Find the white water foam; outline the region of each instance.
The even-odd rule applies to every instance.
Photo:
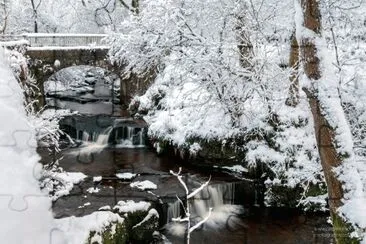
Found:
[[[243,212],[243,207],[239,205],[234,205],[235,183],[227,183],[213,186],[209,186],[194,197],[190,204],[191,214],[191,223],[194,224],[206,217],[211,206],[213,209],[211,216],[205,224],[205,228],[212,228],[216,229],[224,227],[228,224],[233,225],[237,224],[241,221],[236,216]],[[170,234],[180,236],[185,233],[185,224],[171,222],[172,218],[180,217],[183,214],[181,210],[181,203],[178,201],[171,203],[168,205],[167,218],[167,223],[166,228]]]
[[[122,135],[119,131],[117,127],[117,129],[111,126],[100,133],[95,132],[89,133],[83,130],[82,133],[77,133],[78,137],[76,139],[82,142],[82,146],[77,151],[72,153],[78,153],[76,154],[87,156],[93,153],[99,153],[109,145],[109,141],[113,135],[114,137],[115,147],[120,148],[140,148],[145,147],[143,129],[141,129],[135,133],[136,128],[127,126],[128,127],[122,127]]]

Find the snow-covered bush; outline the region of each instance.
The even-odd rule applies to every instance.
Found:
[[[42,108],[38,111],[39,107],[37,98],[40,91],[37,83],[28,69],[27,59],[22,53],[15,50],[8,51],[7,54],[10,65],[14,75],[17,79],[19,84],[22,88],[25,97],[24,106],[32,126],[36,132],[36,136],[39,146],[51,149],[59,150],[59,142],[60,136],[64,134],[59,127],[59,120],[72,113],[68,110],[55,110]]]

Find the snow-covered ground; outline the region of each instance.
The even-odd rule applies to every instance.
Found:
[[[52,200],[48,198],[47,193],[40,190],[38,179],[40,176],[42,168],[38,161],[40,158],[36,152],[37,143],[36,140],[36,131],[31,125],[24,108],[24,99],[23,92],[9,67],[9,64],[4,54],[4,50],[0,48],[0,113],[2,117],[0,129],[0,152],[1,156],[0,163],[1,168],[0,175],[0,238],[2,243],[23,243],[46,244],[50,243],[51,234],[55,224],[52,214],[50,210]],[[61,243],[56,240],[55,243]]]

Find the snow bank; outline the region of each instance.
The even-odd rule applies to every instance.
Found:
[[[36,152],[36,147],[35,132],[30,123],[26,115],[23,105],[24,101],[23,92],[13,75],[8,64],[5,60],[4,52],[0,47],[0,113],[2,117],[0,129],[0,165],[1,169],[0,174],[0,238],[3,243],[19,243],[50,244],[51,232],[54,227],[54,221],[50,210],[51,202],[45,193],[40,190],[37,178],[40,177],[41,167],[38,162],[40,158]],[[57,244],[59,240],[51,240]]]
[[[73,217],[64,218],[56,220],[56,225],[59,230],[64,232],[65,236],[62,243],[74,244],[78,244],[85,243],[88,238],[91,231],[96,231],[94,232],[100,233],[110,226],[111,223],[123,223],[124,219],[117,214],[107,211],[102,211],[96,212],[82,217]],[[101,244],[101,236],[97,234],[93,236],[93,240]]]

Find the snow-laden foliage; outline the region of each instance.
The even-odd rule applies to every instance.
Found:
[[[126,64],[126,73],[131,72],[143,76],[152,70],[158,73],[153,85],[145,95],[138,99],[140,110],[150,110],[154,107],[159,107],[158,111],[152,111],[148,116],[147,121],[151,124],[150,131],[154,136],[169,140],[179,145],[184,144],[189,137],[216,138],[231,137],[244,129],[250,129],[265,119],[272,111],[273,103],[286,98],[288,70],[282,70],[278,65],[279,61],[278,54],[272,44],[265,46],[260,42],[266,41],[267,35],[262,33],[262,38],[257,38],[261,31],[254,31],[244,37],[250,40],[243,45],[253,45],[251,52],[257,54],[250,59],[239,52],[238,46],[241,41],[244,26],[249,17],[240,15],[251,13],[242,13],[244,7],[238,1],[211,1],[207,2],[185,1],[146,1],[139,16],[133,16],[122,24],[123,34],[112,37],[112,60],[121,64]],[[248,60],[251,64],[244,68],[240,61],[241,58]]]
[[[51,165],[48,169],[43,171],[41,180],[40,187],[46,191],[47,191],[52,201],[56,201],[60,197],[68,195],[75,185],[83,181],[87,176],[80,172],[67,172],[63,171],[63,169],[59,167],[58,162]]]
[[[101,33],[115,30],[115,25],[123,20],[124,16],[128,14],[128,9],[119,3],[121,2],[117,0],[80,1],[68,0],[12,0],[6,1],[7,14],[5,34],[21,34],[25,32],[56,33]]]
[[[25,109],[30,120],[32,127],[37,131],[35,135],[39,146],[46,147],[50,149],[58,151],[59,149],[59,138],[64,134],[59,127],[59,120],[73,113],[68,110],[62,110],[46,109],[42,108],[39,112],[35,108],[38,102],[37,96],[40,92],[35,79],[32,76],[28,69],[27,60],[23,54],[15,50],[11,51],[7,51],[7,55],[9,63],[14,75],[17,79],[19,84],[22,88],[25,98],[24,103]]]
[[[240,159],[242,163],[251,166],[263,166],[272,173],[261,176],[270,188],[279,185],[294,188],[299,186],[306,192],[310,187],[323,181],[315,143],[311,115],[305,96],[301,94],[300,104],[295,109],[284,104],[288,94],[290,68],[286,68],[290,44],[289,39],[294,28],[293,11],[289,11],[292,1],[214,1],[171,1],[144,1],[139,15],[135,15],[123,22],[120,28],[122,34],[116,34],[108,38],[112,46],[110,53],[112,61],[124,66],[126,75],[133,73],[141,77],[151,77],[151,72],[155,73],[151,86],[143,96],[135,97],[132,104],[149,124],[149,135],[161,141],[166,141],[178,147],[201,148],[199,141],[225,141],[238,150],[244,152],[245,157]],[[275,205],[277,200],[269,197],[267,202]],[[270,189],[267,196],[272,196]]]

